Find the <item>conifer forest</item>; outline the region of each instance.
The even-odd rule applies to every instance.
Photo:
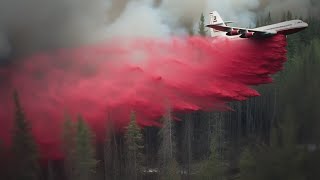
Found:
[[[11,94],[13,125],[11,131],[9,145],[0,138],[0,180],[7,180],[180,180],[313,180],[320,179],[320,70],[320,24],[319,17],[297,17],[294,12],[284,11],[280,19],[273,16],[272,12],[264,16],[259,16],[256,27],[293,19],[300,19],[308,23],[309,27],[305,30],[287,37],[287,61],[283,70],[272,76],[274,82],[254,87],[261,95],[242,101],[233,101],[228,104],[231,110],[223,111],[214,110],[210,111],[175,112],[168,106],[165,113],[159,120],[159,125],[142,125],[138,123],[138,117],[133,109],[129,115],[124,128],[119,128],[107,113],[105,119],[109,118],[103,138],[95,132],[81,112],[76,116],[71,115],[66,109],[59,136],[61,142],[57,148],[61,149],[62,156],[43,158],[33,134],[33,124],[25,110],[23,99],[18,88]],[[190,36],[209,36],[209,29],[205,27],[208,21],[205,14],[198,18],[197,28],[190,29]],[[193,86],[201,86],[200,83]]]

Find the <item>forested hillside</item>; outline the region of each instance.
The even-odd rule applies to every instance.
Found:
[[[170,107],[161,120],[163,127],[148,127],[142,128],[137,125],[135,113],[132,112],[130,121],[124,133],[110,123],[106,131],[106,138],[103,142],[95,141],[94,133],[80,114],[75,121],[66,113],[65,122],[61,135],[62,145],[61,149],[65,157],[46,160],[40,159],[40,155],[31,134],[32,126],[25,115],[19,99],[19,88],[12,98],[15,103],[15,116],[14,123],[15,127],[12,133],[12,147],[6,147],[0,142],[0,179],[16,180],[82,180],[161,179],[165,180],[186,179],[205,179],[278,180],[288,179],[293,180],[311,180],[320,179],[320,173],[317,169],[320,165],[320,94],[320,38],[320,24],[319,17],[300,18],[309,23],[309,28],[299,33],[287,37],[288,60],[283,71],[274,76],[274,83],[256,87],[262,96],[242,102],[233,102],[229,105],[235,110],[228,112],[196,112],[185,114],[172,114]],[[295,15],[289,11],[282,14],[282,19],[276,20],[269,15],[260,18],[257,22],[259,26],[285,20],[295,19]],[[201,16],[198,30],[194,34],[206,35],[205,18]]]

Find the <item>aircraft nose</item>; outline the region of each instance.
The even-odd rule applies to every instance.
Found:
[[[308,27],[308,24],[306,23],[302,24],[305,26],[303,27]]]

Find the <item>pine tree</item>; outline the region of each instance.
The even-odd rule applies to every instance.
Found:
[[[290,10],[289,12],[288,10],[287,15],[287,20],[292,20],[293,16]]]
[[[24,112],[22,107],[20,103],[18,94],[15,90],[14,94],[15,114],[14,129],[12,143],[13,161],[15,165],[15,169],[14,176],[16,180],[34,180],[38,179],[39,168],[38,159],[38,154],[36,144],[33,136],[32,135],[32,131],[30,123],[26,120]]]
[[[175,135],[174,130],[174,125],[173,123],[170,109],[168,109],[165,115],[162,119],[163,126],[159,133],[161,141],[160,144],[159,155],[160,167],[161,179],[170,180],[175,180],[180,179],[180,175],[178,173],[179,170],[178,165],[175,154],[176,152]]]
[[[284,11],[282,15],[281,21],[286,21],[287,19],[286,13]]]
[[[205,19],[203,13],[202,13],[200,18],[199,27],[199,32],[198,30],[199,35],[204,36],[206,36],[207,30],[205,30]]]
[[[270,25],[272,23],[271,12],[269,12],[267,17],[265,21],[266,26],[267,25]]]
[[[90,129],[89,128],[81,116],[78,117],[77,128],[76,136],[75,161],[75,175],[77,180],[91,180],[93,177],[97,163],[96,159],[95,158],[95,151],[93,145],[93,136]]]
[[[63,149],[65,160],[65,169],[67,177],[68,180],[73,180],[75,177],[74,178],[75,159],[75,139],[76,131],[74,123],[72,121],[70,116],[66,114],[65,119],[65,120],[63,128],[63,134],[62,139],[63,145]]]
[[[140,129],[137,124],[136,121],[135,113],[133,112],[131,113],[130,122],[127,128],[127,130],[125,136],[126,157],[127,174],[128,178],[132,179],[134,180],[139,179],[139,174],[141,170],[143,163],[144,158],[143,155],[143,147],[144,149],[143,142],[143,136]]]

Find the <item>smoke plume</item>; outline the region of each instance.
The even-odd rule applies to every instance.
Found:
[[[294,16],[301,17],[306,17],[313,16],[318,18],[319,16],[318,15],[320,7],[320,1],[316,0],[303,0],[305,1],[297,0],[261,0],[260,6],[261,5],[259,10],[263,10],[264,13],[271,12],[272,12],[275,17],[281,17],[282,13],[290,10],[293,14]]]
[[[207,16],[210,11],[215,10],[219,11],[223,18],[227,20],[235,20],[239,25],[247,27],[255,25],[256,14],[272,11],[275,17],[284,10],[292,10],[294,14],[306,16],[318,12],[319,6],[319,2],[314,0],[298,1],[300,0],[245,0],[241,1],[235,0],[217,1],[219,0],[187,0],[183,1],[179,0],[94,0],[90,1],[82,0],[57,0],[53,1],[31,0],[26,1],[12,0],[2,0],[0,4],[1,17],[0,18],[0,59],[13,59],[10,57],[19,57],[41,51],[65,47],[75,47],[80,45],[100,42],[115,36],[138,37],[142,36],[149,37],[167,37],[171,35],[186,35],[192,28],[195,32],[199,20],[200,14],[203,13]]]

